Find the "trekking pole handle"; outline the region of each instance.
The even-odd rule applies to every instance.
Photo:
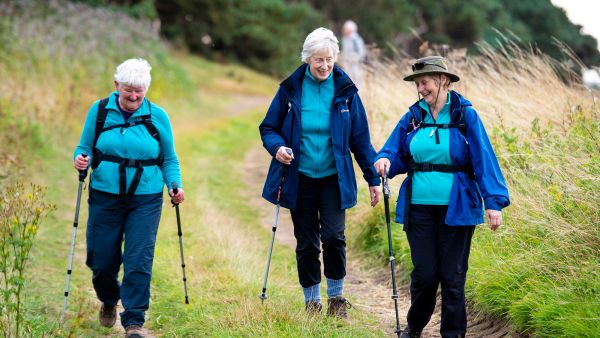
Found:
[[[87,176],[87,172],[88,170],[87,168],[83,170],[78,170],[79,172],[79,181],[83,182]],[[83,153],[80,155],[84,158],[87,158],[88,155],[84,153]]]
[[[387,176],[388,174],[387,167],[382,178],[383,190],[384,197],[389,198],[391,194],[390,192],[388,179]]]
[[[173,195],[177,195],[178,193],[178,184],[176,182],[172,182],[171,188],[172,186]],[[171,197],[171,202],[173,206],[177,206],[179,204],[174,203],[173,199]]]

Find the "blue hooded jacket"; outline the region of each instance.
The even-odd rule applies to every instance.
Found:
[[[483,124],[471,103],[457,92],[451,90],[451,122],[459,122],[463,110],[466,129],[465,135],[455,128],[450,128],[450,156],[454,165],[472,165],[475,175],[475,179],[470,178],[466,172],[455,172],[445,223],[452,226],[463,225],[475,225],[483,223],[484,218],[482,198],[486,209],[501,210],[510,204],[508,189],[496,157]],[[398,174],[405,174],[409,169],[409,161],[410,157],[409,144],[416,133],[414,129],[407,133],[413,118],[417,126],[422,118],[418,102],[410,107],[408,112],[402,117],[376,158],[387,158],[391,161],[388,177],[391,178]],[[404,224],[406,196],[407,177],[401,185],[396,211],[396,222]]]
[[[357,89],[348,76],[338,67],[334,66],[333,72],[334,86],[334,97],[330,117],[330,128],[333,152],[337,171],[341,197],[341,209],[352,208],[357,202],[357,185],[350,151],[353,153],[369,186],[376,186],[380,184],[380,179],[372,164],[376,154],[371,142],[365,110],[357,93]],[[302,82],[305,75],[307,64],[302,64],[292,75],[282,82],[259,128],[264,147],[273,157],[269,169],[262,195],[269,202],[276,204],[278,188],[281,178],[283,166],[275,158],[276,152],[280,146],[290,147],[294,153],[294,159],[288,168],[280,202],[281,206],[291,209],[295,209],[298,189],[298,164],[302,160],[300,155],[301,133],[301,110]]]

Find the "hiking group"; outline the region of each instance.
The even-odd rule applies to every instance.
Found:
[[[340,52],[337,38],[331,30],[319,27],[306,37],[301,52],[301,65],[281,83],[259,128],[264,147],[272,157],[262,196],[277,206],[273,231],[274,240],[279,206],[290,209],[296,241],[297,270],[307,313],[315,317],[322,312],[320,254],[322,250],[327,299],[327,315],[346,319],[351,305],[343,294],[346,263],[345,210],[357,205],[357,186],[352,157],[356,160],[368,185],[371,207],[380,202],[382,181],[400,174],[407,174],[399,191],[395,221],[404,225],[414,267],[410,282],[411,304],[404,331],[397,325],[397,336],[420,337],[434,310],[437,290],[441,283],[442,312],[440,333],[442,337],[465,337],[467,326],[464,289],[471,241],[475,227],[486,219],[493,230],[502,224],[502,209],[509,205],[508,190],[484,127],[471,102],[449,87],[460,78],[450,71],[444,57],[432,56],[416,60],[404,80],[415,83],[419,98],[402,117],[379,153],[372,147],[366,112],[352,78],[336,64]],[[97,101],[89,109],[79,144],[74,153],[74,167],[82,173],[91,167],[87,232],[87,264],[93,273],[92,284],[101,303],[98,319],[104,327],[115,325],[119,298],[124,309],[119,315],[127,337],[143,337],[144,313],[148,309],[153,258],[165,184],[174,206],[184,201],[179,162],[167,113],[145,97],[150,85],[150,65],[144,59],[130,59],[118,66],[114,75],[115,90],[108,98]],[[272,247],[271,243],[262,296],[264,300]],[[124,272],[120,283],[117,276],[122,263]],[[390,260],[393,265],[393,253],[390,242]]]

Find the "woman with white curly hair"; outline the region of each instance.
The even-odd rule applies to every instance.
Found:
[[[129,59],[118,66],[114,75],[115,90],[106,98],[95,102],[89,109],[79,144],[74,153],[74,167],[81,172],[91,166],[89,201],[89,214],[86,237],[87,241],[87,264],[93,272],[92,282],[98,298],[102,303],[99,315],[100,324],[109,328],[115,324],[117,303],[120,298],[124,311],[120,313],[121,323],[126,331],[126,338],[143,337],[144,315],[149,306],[150,284],[156,237],[161,214],[164,185],[169,189],[175,184],[179,188],[177,194],[169,190],[173,203],[178,204],[184,201],[179,162],[174,146],[173,135],[167,113],[145,97],[151,81],[149,62],[142,59]],[[124,270],[122,282],[118,281],[118,274],[122,262]]]

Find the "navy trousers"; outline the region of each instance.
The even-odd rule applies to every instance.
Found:
[[[337,174],[321,178],[313,178],[300,174],[299,178],[297,204],[296,209],[291,211],[292,220],[294,225],[294,234],[297,240],[296,253],[299,280],[302,287],[307,288],[320,283],[321,275],[319,255],[321,251],[321,241],[323,245],[324,274],[327,278],[339,280],[346,276],[346,254],[345,250],[346,242],[344,233],[345,227],[345,210],[340,208],[341,200]]]
[[[438,285],[441,285],[442,307],[440,332],[442,337],[464,337],[467,327],[467,319],[464,289],[468,267],[468,260],[471,241],[475,226],[449,226],[445,224],[445,218],[447,211],[447,206],[432,205],[420,205],[412,204],[410,214],[410,223],[406,233],[410,247],[412,260],[414,268],[411,274],[411,306],[407,315],[408,325],[412,331],[421,331],[429,321],[435,308]]]
[[[99,300],[109,305],[116,305],[120,298],[124,309],[121,314],[121,322],[124,327],[132,325],[143,325],[145,320],[144,315],[149,306],[150,285],[156,237],[161,214],[163,197],[162,193],[145,195],[121,196],[91,189],[89,197],[89,216],[86,235],[87,245],[87,258],[86,263],[93,272],[92,282]],[[118,279],[118,274],[122,262],[124,272],[121,285]]]

